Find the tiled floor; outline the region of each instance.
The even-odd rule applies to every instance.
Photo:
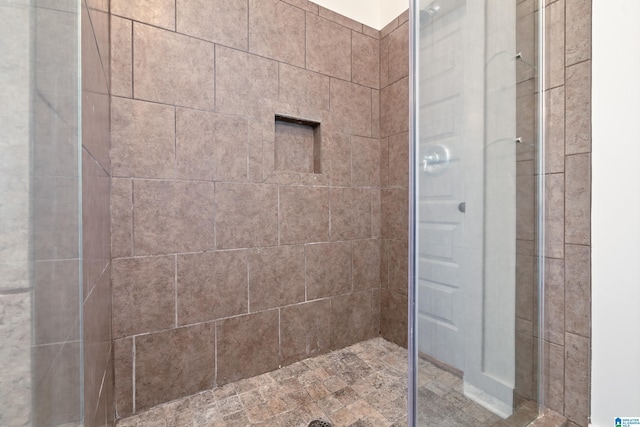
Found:
[[[406,392],[407,388],[407,350],[380,338],[376,338],[324,355],[302,361],[275,371],[161,405],[143,413],[119,421],[118,427],[223,427],[246,426],[293,427],[307,426],[314,419],[329,420],[335,427],[407,426]],[[462,379],[423,360],[419,361],[420,426],[492,426],[501,419],[465,397],[462,393]]]

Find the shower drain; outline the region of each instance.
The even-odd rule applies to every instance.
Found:
[[[332,427],[332,425],[330,422],[322,420],[314,420],[307,426],[310,427]]]

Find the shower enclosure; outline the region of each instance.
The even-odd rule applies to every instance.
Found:
[[[409,395],[414,425],[496,425],[509,417],[508,426],[525,425],[538,416],[537,404],[541,403],[538,356],[544,349],[538,343],[538,302],[542,300],[536,278],[543,277],[541,212],[544,170],[538,107],[541,103],[538,77],[540,36],[536,1],[513,1],[501,2],[452,0],[413,0],[411,9],[412,23],[411,155],[411,200],[410,287],[411,291],[410,324],[411,383]]]

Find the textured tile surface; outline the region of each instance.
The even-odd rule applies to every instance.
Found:
[[[333,352],[303,360],[273,371],[198,393],[185,398],[157,406],[145,412],[119,421],[118,427],[167,426],[193,427],[210,426],[219,427],[238,426],[302,427],[317,419],[328,421],[337,427],[392,426],[407,426],[407,350],[380,338],[373,338]],[[536,405],[528,401],[517,408],[512,417],[504,421],[463,395],[463,380],[421,358],[418,363],[418,376],[420,380],[418,391],[419,425],[522,427],[537,416]]]
[[[307,69],[345,80],[351,80],[351,31],[342,26],[323,18],[307,13],[306,28],[306,65]]]
[[[226,46],[243,50],[247,50],[248,38],[248,9],[247,0],[176,0],[176,28],[178,32]]]

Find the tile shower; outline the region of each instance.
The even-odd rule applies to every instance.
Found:
[[[88,426],[112,424],[115,405],[118,417],[157,412],[167,401],[245,383],[248,378],[278,375],[278,368],[313,364],[308,357],[349,359],[378,337],[407,346],[408,17],[406,12],[378,31],[305,0],[176,0],[81,0],[72,11],[62,2],[9,2],[1,7],[5,37],[20,23],[31,22],[36,50],[42,57],[34,76],[41,96],[35,98],[35,175],[36,253],[34,282],[0,288],[1,327],[6,359],[0,379],[12,382],[11,411],[0,411],[0,419],[24,420],[30,404],[34,424],[83,423]],[[591,0],[547,0],[547,248],[546,320],[546,406],[569,417],[569,426],[587,426],[589,413],[590,331],[590,142]],[[526,397],[533,391],[537,334],[533,295],[520,293],[516,333],[521,368],[517,392]],[[49,102],[68,88],[47,89],[75,76],[76,58],[82,61],[82,116],[68,118],[67,103]],[[518,274],[533,280],[531,239],[519,236]],[[66,220],[78,214],[78,195],[65,182],[82,188],[82,257],[77,249],[78,234]],[[60,34],[66,43],[79,43],[81,58],[47,54]],[[530,180],[532,158],[518,157],[519,182]],[[82,158],[82,178],[56,167]],[[518,18],[537,13],[532,0],[518,1]],[[71,154],[69,142],[77,148],[77,124],[82,122],[82,146]],[[29,54],[27,32],[14,43]],[[83,271],[83,293],[78,302],[78,278]],[[24,238],[15,254],[18,260],[28,242]],[[61,335],[54,325],[74,333]],[[64,22],[64,31],[49,25]],[[291,141],[304,141],[294,151]],[[274,120],[278,114],[294,121]],[[22,180],[26,166],[15,175]],[[69,258],[59,250],[72,250]]]
[[[113,323],[117,417],[125,417],[174,399],[261,374],[377,336],[407,346],[407,307],[408,12],[380,32],[307,1],[155,1],[152,8],[133,1],[111,1],[112,51],[112,249]],[[274,120],[278,116],[295,119],[287,121]]]

